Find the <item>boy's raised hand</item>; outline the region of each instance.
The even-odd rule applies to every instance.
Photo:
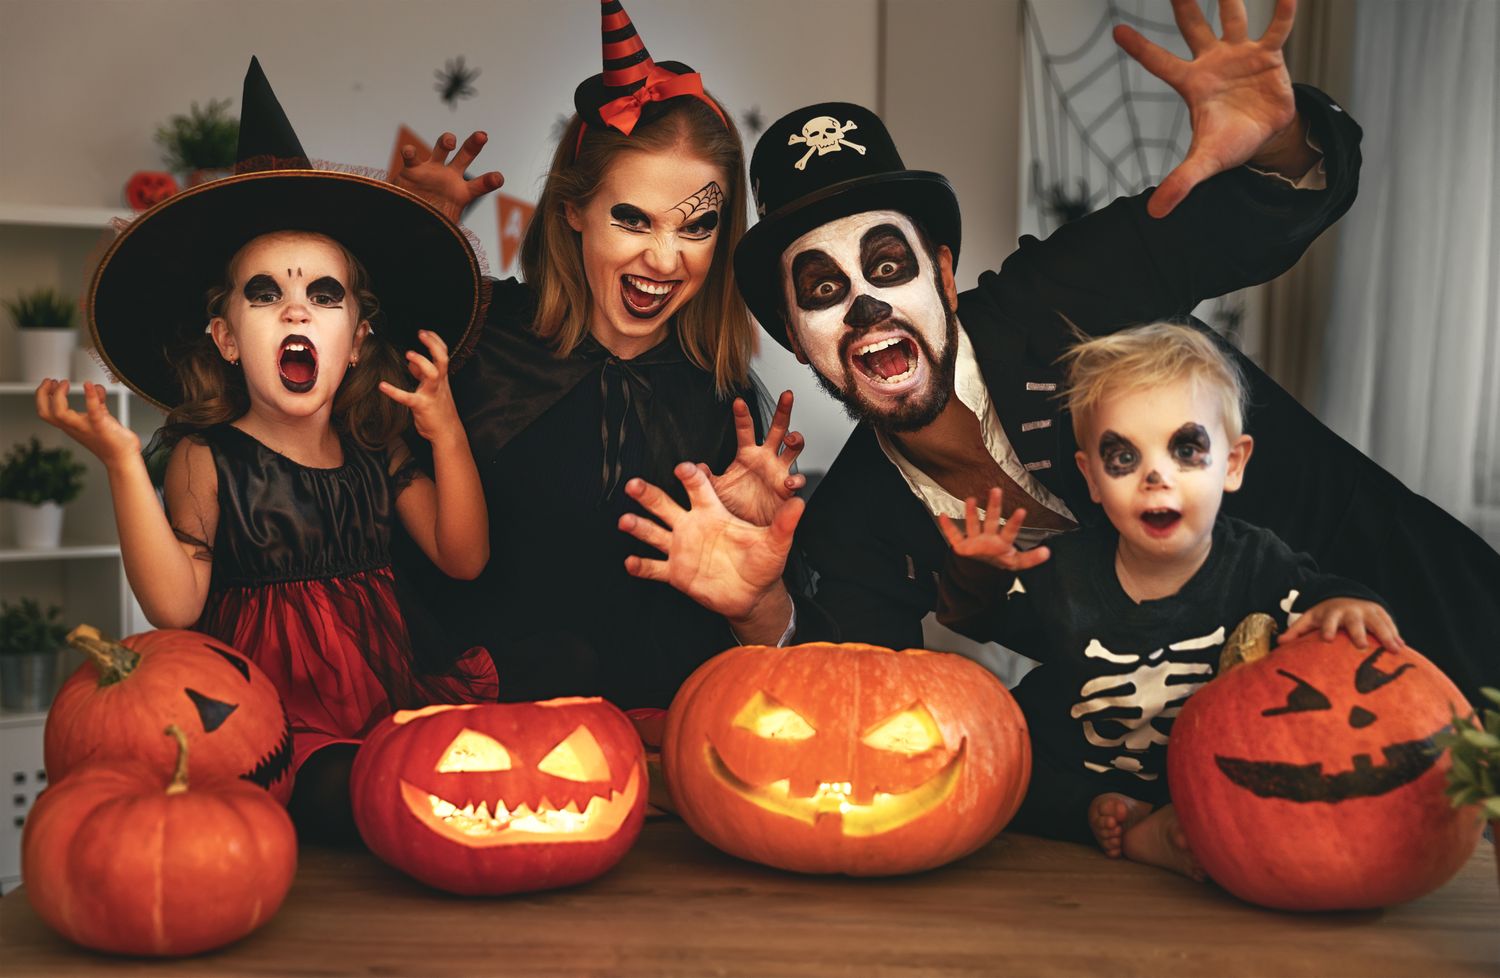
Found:
[[[139,437],[135,432],[121,424],[109,411],[105,403],[105,391],[102,385],[84,382],[84,410],[80,412],[68,407],[69,380],[44,379],[35,392],[38,417],[63,431],[110,467],[140,456],[141,446]]]
[[[1384,607],[1371,601],[1347,597],[1329,599],[1318,603],[1307,610],[1280,637],[1278,642],[1286,642],[1317,630],[1325,642],[1333,640],[1342,627],[1358,649],[1368,648],[1368,635],[1373,635],[1379,642],[1392,649],[1400,650],[1406,647],[1397,630],[1394,621]]]
[[[474,200],[500,188],[504,182],[504,176],[497,171],[490,171],[472,179],[465,179],[464,170],[477,156],[487,141],[487,133],[478,131],[471,134],[451,160],[447,160],[448,153],[452,152],[457,140],[454,134],[446,132],[441,135],[426,159],[422,159],[414,146],[402,145],[402,168],[397,175],[396,183],[413,191],[436,206],[455,222],[459,220],[464,209]]]
[[[420,330],[418,336],[431,354],[431,360],[414,351],[406,351],[407,368],[418,383],[417,388],[410,392],[383,380],[379,389],[388,397],[412,410],[414,425],[419,435],[431,442],[444,434],[462,430],[449,382],[449,351],[443,339],[431,330]]]
[[[1002,525],[1001,512],[1001,490],[997,487],[990,490],[986,507],[987,519],[981,524],[975,497],[966,498],[965,528],[961,531],[946,515],[939,515],[940,528],[956,555],[978,560],[1001,570],[1020,571],[1038,566],[1050,557],[1050,551],[1045,545],[1023,551],[1015,548],[1015,541],[1022,528],[1026,510],[1018,507]]]

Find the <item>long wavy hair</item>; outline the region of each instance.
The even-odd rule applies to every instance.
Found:
[[[679,343],[691,363],[712,374],[721,393],[745,386],[756,339],[753,323],[733,281],[731,258],[747,224],[744,152],[740,137],[727,111],[723,120],[707,105],[694,97],[680,96],[665,103],[664,114],[637,126],[629,137],[609,128],[589,127],[578,144],[583,122],[575,113],[561,136],[535,213],[521,245],[522,276],[536,291],[538,306],[533,329],[563,357],[569,355],[588,333],[592,296],[587,282],[580,235],[567,222],[566,204],[583,209],[598,190],[612,161],[625,152],[665,152],[680,148],[725,171],[727,183],[713,259],[703,287],[674,315]]]
[[[326,236],[303,232],[292,232],[322,239],[340,250],[349,270],[350,292],[356,306],[356,321],[371,321],[372,328],[359,347],[358,364],[347,369],[333,399],[332,425],[367,450],[378,451],[387,447],[411,425],[410,411],[379,392],[381,380],[408,390],[413,384],[399,352],[378,333],[379,302],[369,286],[369,275],[361,262],[342,244]],[[161,434],[167,446],[195,432],[242,417],[250,408],[250,397],[242,369],[226,362],[209,334],[203,333],[173,352],[172,359],[184,395],[182,401],[169,412]],[[234,267],[247,242],[227,264],[222,283],[208,292],[207,311],[209,319],[225,316],[229,298],[234,292]]]

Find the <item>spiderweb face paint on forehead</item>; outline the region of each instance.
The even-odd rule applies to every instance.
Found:
[[[671,208],[672,211],[682,215],[682,223],[688,223],[710,211],[716,212],[722,205],[724,197],[722,190],[717,182],[713,181],[698,190]]]

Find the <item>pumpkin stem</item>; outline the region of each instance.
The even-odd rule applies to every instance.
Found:
[[[175,738],[178,746],[177,765],[171,782],[166,790],[166,794],[173,795],[184,793],[188,791],[188,742],[186,736],[177,724],[171,724],[165,729],[164,733]]]
[[[1219,664],[1219,675],[1223,674],[1239,666],[1259,661],[1270,653],[1272,639],[1278,630],[1275,621],[1269,614],[1256,612],[1241,621],[1231,633],[1224,645]]]
[[[98,629],[83,623],[75,628],[65,637],[67,642],[92,658],[100,674],[98,686],[103,687],[120,681],[130,674],[139,662],[140,654],[119,643],[104,639]]]

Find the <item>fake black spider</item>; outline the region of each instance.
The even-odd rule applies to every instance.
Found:
[[[437,81],[433,88],[440,93],[441,98],[451,109],[456,110],[457,100],[474,97],[478,93],[471,83],[481,74],[481,69],[466,67],[464,55],[447,60],[445,68],[433,71]]]
[[[751,136],[757,135],[765,129],[765,123],[762,112],[759,106],[755,105],[741,114],[741,123]]]

